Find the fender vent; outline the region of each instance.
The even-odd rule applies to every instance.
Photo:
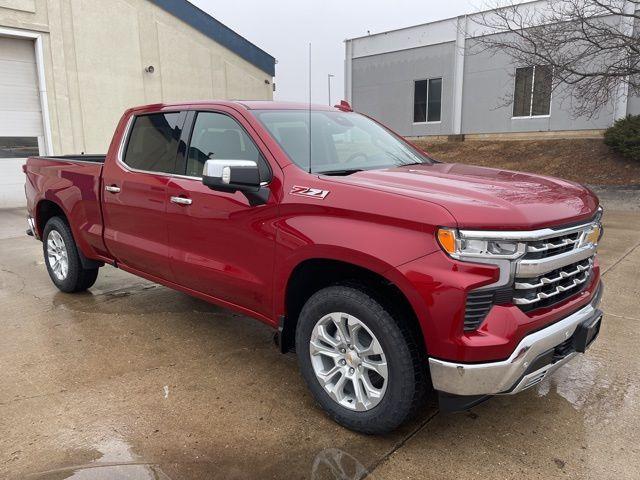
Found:
[[[494,303],[495,291],[473,291],[468,293],[467,298],[464,321],[464,331],[472,331],[478,328],[489,312]]]

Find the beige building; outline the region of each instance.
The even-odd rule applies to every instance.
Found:
[[[38,151],[42,154],[105,153],[115,126],[125,108],[140,104],[210,98],[272,99],[275,59],[265,52],[185,0],[0,0],[0,206],[7,193],[7,186],[16,180],[13,170],[19,169],[8,157],[25,156]]]

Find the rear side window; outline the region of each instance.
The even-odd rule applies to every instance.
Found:
[[[252,140],[242,127],[232,118],[225,114],[210,112],[199,112],[196,118],[187,157],[187,176],[201,177],[205,162],[210,159],[231,160],[248,160],[255,161],[259,168],[261,181],[270,181],[271,173],[267,163]]]
[[[136,117],[130,135],[123,161],[128,166],[135,169],[154,172],[173,173],[176,167],[176,156],[181,133],[183,116],[178,112],[146,115]]]

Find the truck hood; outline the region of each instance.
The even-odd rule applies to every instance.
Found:
[[[389,169],[362,171],[345,177],[324,177],[333,181],[376,189],[400,195],[408,196],[438,204],[448,210],[456,220],[459,228],[469,228],[503,230],[523,230],[549,227],[587,220],[595,214],[598,206],[598,198],[587,188],[568,181],[532,174],[460,164],[438,163],[431,165],[414,165]]]

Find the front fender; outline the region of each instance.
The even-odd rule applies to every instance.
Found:
[[[343,262],[368,270],[388,279],[402,290],[409,285],[400,276],[396,267],[428,254],[439,248],[428,234],[418,224],[404,225],[394,221],[373,223],[364,218],[357,219],[334,216],[302,215],[283,219],[278,222],[276,238],[276,259],[274,269],[274,317],[284,314],[288,281],[296,267],[305,261],[322,259]]]

